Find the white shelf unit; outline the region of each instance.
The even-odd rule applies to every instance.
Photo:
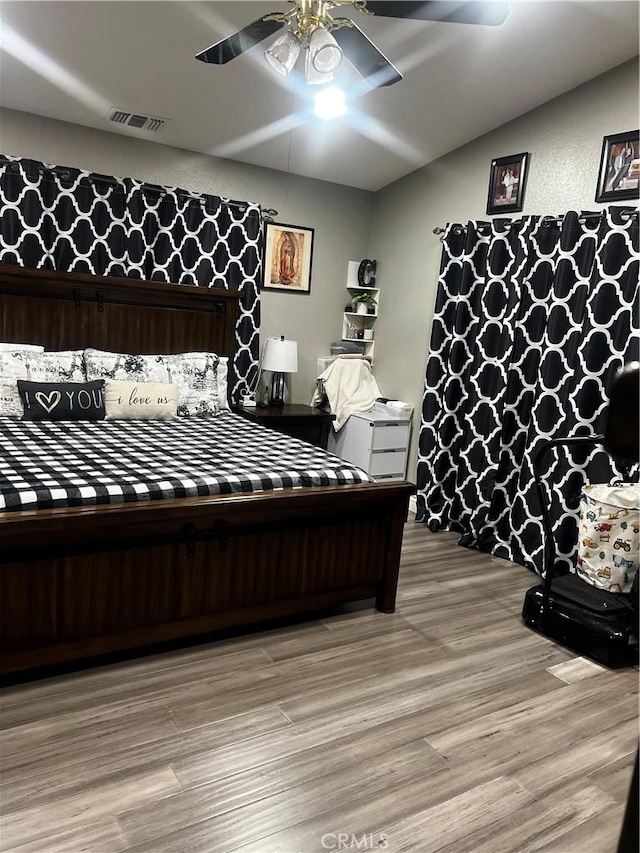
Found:
[[[358,330],[371,330],[374,336],[373,328],[378,315],[379,297],[379,288],[354,286],[348,286],[347,291],[349,295],[349,304],[352,304],[351,300],[358,294],[369,294],[373,297],[374,313],[359,313],[357,310],[343,313],[342,332],[342,341],[357,341],[365,344],[365,356],[373,362],[374,348],[374,338],[366,339],[357,336]]]
[[[396,481],[405,479],[411,424],[410,418],[393,418],[373,411],[352,414],[340,431],[336,433],[332,430],[329,435],[328,450],[343,459],[365,470],[377,481]]]

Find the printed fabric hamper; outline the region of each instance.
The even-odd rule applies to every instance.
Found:
[[[577,566],[577,574],[585,581],[598,588],[614,593],[630,593],[637,570],[640,527],[640,492],[637,484],[618,484],[612,485],[587,485],[582,489]]]

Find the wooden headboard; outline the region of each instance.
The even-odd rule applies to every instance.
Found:
[[[48,350],[83,349],[89,347],[118,352],[141,354],[205,351],[229,356],[231,369],[236,345],[235,331],[241,292],[221,289],[211,289],[117,277],[105,277],[82,273],[66,273],[0,265],[0,342],[40,344]]]

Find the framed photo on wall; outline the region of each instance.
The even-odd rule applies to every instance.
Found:
[[[305,227],[280,223],[266,223],[265,228],[263,275],[263,289],[295,293],[310,293],[314,229]]]
[[[491,166],[487,207],[487,215],[516,212],[522,211],[526,183],[529,153],[527,152],[495,159],[491,161]]]
[[[607,135],[603,139],[599,176],[595,199],[596,203],[640,198],[640,155],[639,130]]]

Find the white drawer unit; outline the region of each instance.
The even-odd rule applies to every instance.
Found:
[[[381,481],[404,480],[406,476],[406,470],[411,424],[410,419],[398,419],[374,412],[353,413],[345,425],[337,434],[331,429],[328,444],[328,450],[343,459],[363,469],[376,479]]]

